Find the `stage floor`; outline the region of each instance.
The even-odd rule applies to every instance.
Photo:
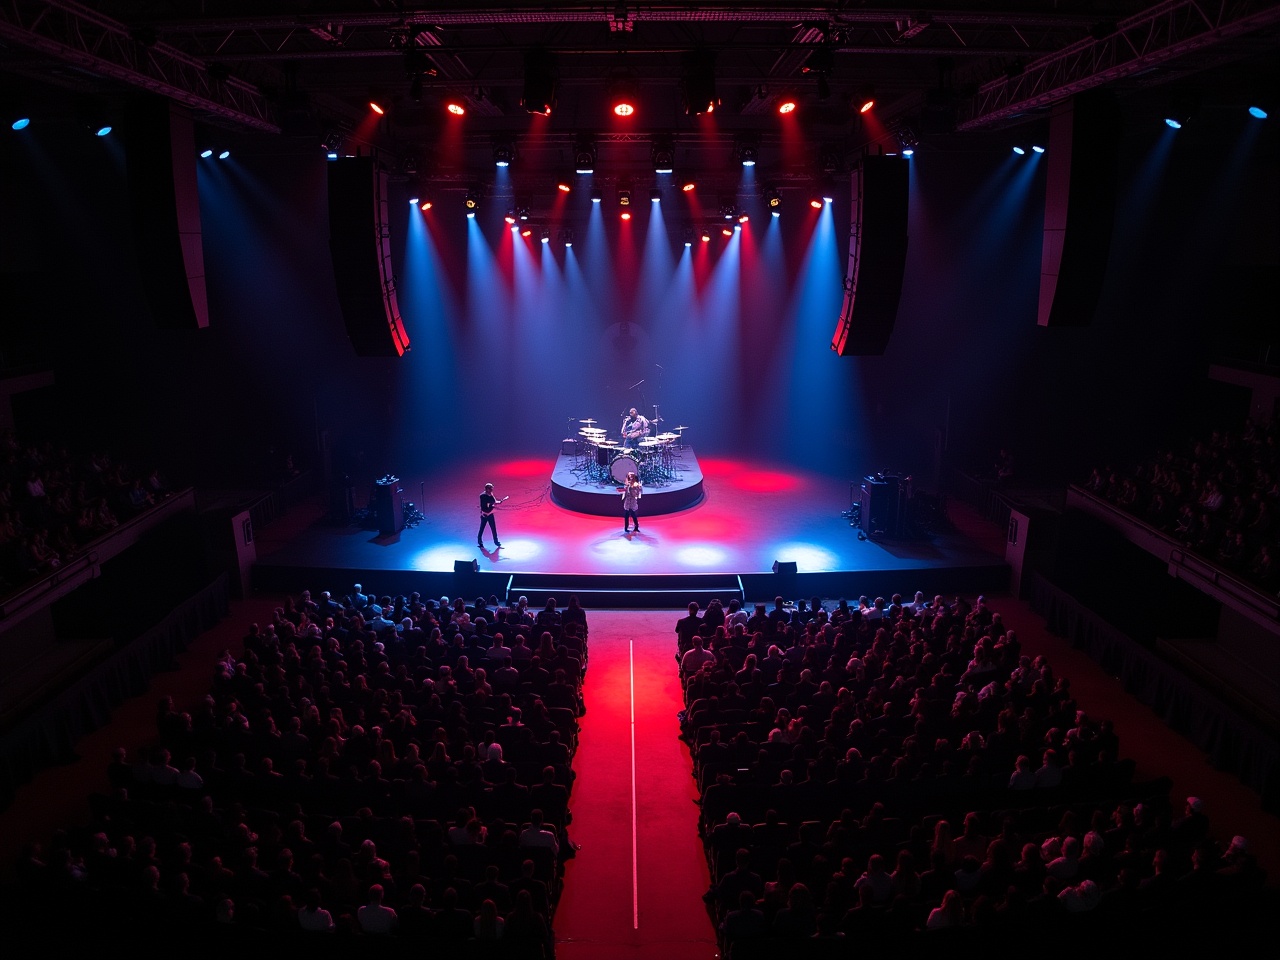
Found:
[[[621,517],[592,516],[559,506],[551,497],[551,473],[558,459],[554,454],[541,458],[476,460],[430,476],[401,478],[405,501],[420,506],[426,519],[390,538],[352,526],[314,525],[258,562],[268,567],[452,572],[456,561],[477,559],[482,572],[604,575],[757,574],[771,572],[775,560],[796,562],[800,574],[846,571],[906,571],[964,567],[991,567],[1004,562],[957,533],[942,533],[928,540],[868,541],[841,514],[850,507],[850,479],[826,477],[785,465],[713,457],[700,459],[705,495],[696,506],[663,516],[641,516],[642,533],[624,536]],[[501,549],[477,549],[478,497],[485,482],[495,483],[495,495],[511,497],[496,513]],[[908,575],[898,589],[915,590]]]

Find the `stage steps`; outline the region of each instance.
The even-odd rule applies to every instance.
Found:
[[[718,598],[726,605],[733,598],[745,602],[745,593],[741,577],[731,574],[618,575],[604,576],[593,574],[540,574],[527,573],[513,575],[507,586],[507,603],[513,603],[521,596],[526,596],[531,607],[538,608],[554,597],[561,608],[571,595],[577,595],[583,606],[589,609],[610,607],[683,609],[692,600],[704,606],[713,598]]]

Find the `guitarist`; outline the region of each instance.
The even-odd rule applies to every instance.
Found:
[[[500,500],[496,499],[493,494],[494,487],[493,483],[486,483],[479,499],[481,515],[480,525],[477,536],[477,545],[484,549],[483,536],[487,524],[492,532],[495,547],[501,547],[501,543],[498,538],[494,510],[498,504],[506,501],[510,497],[504,497]]]

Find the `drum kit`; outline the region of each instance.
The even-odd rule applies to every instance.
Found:
[[[625,483],[628,473],[635,472],[643,483],[658,486],[679,479],[678,458],[682,448],[683,432],[690,428],[684,425],[675,428],[675,432],[665,432],[652,437],[642,437],[636,446],[626,446],[623,441],[609,439],[605,429],[597,427],[595,419],[580,419],[577,439],[574,471],[586,479],[603,485]]]

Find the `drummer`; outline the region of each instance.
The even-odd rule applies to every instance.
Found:
[[[629,415],[624,419],[621,430],[624,444],[629,450],[635,450],[639,448],[641,439],[650,433],[650,422],[644,417],[638,414],[637,409],[633,407],[629,410]]]

